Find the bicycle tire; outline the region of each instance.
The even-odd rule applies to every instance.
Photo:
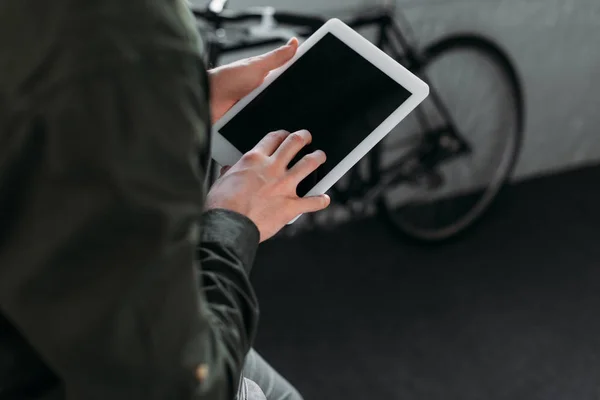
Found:
[[[463,51],[473,51],[489,59],[493,64],[497,66],[502,75],[513,102],[514,122],[514,128],[511,132],[512,138],[512,145],[505,150],[506,164],[502,171],[493,171],[502,175],[497,176],[493,187],[491,182],[487,183],[480,198],[467,213],[448,225],[438,228],[428,228],[418,227],[408,222],[409,206],[393,207],[383,194],[377,199],[377,207],[378,213],[393,230],[406,238],[423,243],[437,243],[457,237],[474,227],[490,209],[511,176],[517,163],[522,146],[525,111],[523,88],[518,74],[509,57],[502,49],[491,40],[476,34],[457,34],[437,40],[423,50],[423,69],[431,66],[436,60],[450,52]],[[382,147],[381,145],[370,154],[370,171],[374,184],[378,181],[381,175],[382,161]]]

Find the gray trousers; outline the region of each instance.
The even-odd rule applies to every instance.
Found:
[[[253,348],[247,356],[243,371],[243,378],[240,384],[240,390],[238,396],[238,400],[303,400],[301,396],[296,389],[259,355]]]

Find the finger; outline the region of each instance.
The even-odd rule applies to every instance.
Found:
[[[280,146],[284,141],[290,134],[288,131],[282,130],[270,132],[256,145],[254,149],[267,156],[271,156]]]
[[[220,170],[220,176],[222,176],[232,167],[230,166],[223,166]]]
[[[325,194],[322,195],[307,197],[295,200],[296,204],[297,215],[305,213],[308,213],[320,211],[328,207],[331,201],[329,196]]]
[[[260,56],[256,57],[256,63],[265,74],[284,65],[287,62],[294,57],[298,48],[299,43],[296,38],[292,38],[286,45]]]
[[[313,172],[321,165],[326,161],[326,154],[322,151],[318,150],[305,156],[289,170],[288,174],[288,178],[293,185],[296,186],[303,180]]]
[[[288,135],[285,139],[272,155],[278,164],[287,167],[301,149],[312,141],[312,135],[306,130],[300,130]]]

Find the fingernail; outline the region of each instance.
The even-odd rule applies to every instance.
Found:
[[[287,43],[287,46],[293,45],[292,44],[295,40],[296,38],[295,37],[291,38]]]
[[[329,204],[331,200],[329,196],[326,194],[323,195],[323,196],[326,200],[328,204]]]

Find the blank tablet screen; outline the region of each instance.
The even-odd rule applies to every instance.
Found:
[[[327,156],[327,162],[298,186],[297,194],[302,197],[324,177],[401,105],[410,97],[411,93],[329,32],[276,79],[244,108],[218,131],[242,153],[249,151],[269,132],[279,130],[295,131],[305,129],[311,132],[313,140],[291,163],[290,167],[303,156],[317,149],[323,150]]]

